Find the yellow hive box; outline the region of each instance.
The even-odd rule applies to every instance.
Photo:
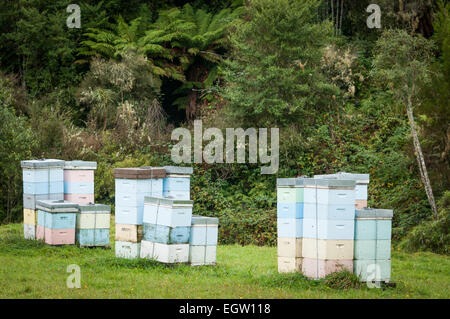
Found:
[[[36,226],[37,224],[37,210],[29,209],[25,208],[24,211],[24,224],[32,225]]]

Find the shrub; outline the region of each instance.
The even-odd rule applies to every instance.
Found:
[[[362,285],[357,275],[347,270],[342,270],[344,271],[335,272],[327,275],[323,280],[324,284],[328,287],[334,289],[342,290],[343,289],[361,289]]]
[[[450,191],[446,191],[439,202],[439,215],[437,220],[428,220],[423,222],[414,228],[412,230],[400,244],[400,247],[408,251],[429,251],[442,254],[450,254],[450,236],[449,232],[450,224]]]

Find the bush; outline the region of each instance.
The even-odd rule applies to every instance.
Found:
[[[449,232],[450,224],[450,191],[446,191],[439,202],[439,215],[437,220],[430,220],[422,222],[421,224],[412,229],[412,230],[400,244],[399,246],[407,251],[430,251],[435,253],[446,254],[450,254],[450,236]]]
[[[344,270],[339,272],[335,272],[327,275],[323,280],[324,284],[328,287],[334,289],[340,290],[347,289],[361,289],[362,285],[357,275],[347,270]]]

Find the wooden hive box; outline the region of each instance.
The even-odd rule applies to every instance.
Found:
[[[191,222],[191,230],[190,235],[189,242],[191,246],[216,246],[218,241],[218,231],[219,219],[215,217],[209,217],[194,215]]]
[[[340,240],[344,239],[353,240],[354,238],[354,228],[355,220],[342,220],[310,219],[303,219],[303,237],[307,238],[322,239]]]
[[[156,243],[167,244],[185,244],[189,243],[190,227],[172,227],[161,225],[143,223],[143,240]]]
[[[172,244],[168,245],[166,244],[154,243],[154,247],[153,258],[158,261],[164,263],[187,263],[189,259],[189,244]]]
[[[133,259],[138,258],[140,257],[141,243],[136,243],[125,241],[115,241],[115,256],[119,258]]]
[[[334,272],[338,272],[343,270],[347,270],[351,272],[353,271],[353,260],[330,260],[311,258],[303,258],[302,271],[304,275],[308,277],[317,279],[322,278],[329,274]]]
[[[145,197],[144,210],[143,223],[154,224],[172,227],[191,227],[192,213],[193,201],[189,200],[178,200],[161,198],[151,197]]]
[[[277,240],[277,253],[278,257],[282,257],[297,258],[302,257],[302,238],[298,238],[292,237],[293,238],[278,237]]]
[[[211,265],[216,265],[217,245],[191,246],[193,245],[189,246],[189,262],[192,266]]]
[[[280,218],[282,219],[277,219],[277,231],[278,237],[291,238],[302,238],[303,236],[303,225],[304,219],[296,219]]]
[[[321,259],[340,260],[352,260],[354,256],[354,240],[329,240],[319,239],[303,238],[302,257],[314,259],[315,258]]]
[[[116,241],[125,242],[132,242],[137,243],[141,242],[143,234],[143,226],[141,225],[127,224],[116,224],[115,227],[115,239]]]
[[[302,270],[303,258],[297,257],[278,257],[278,272],[281,273],[286,273],[301,272]]]

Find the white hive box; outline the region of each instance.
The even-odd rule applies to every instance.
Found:
[[[136,243],[120,241],[116,241],[115,244],[115,256],[121,258],[132,259],[139,258],[140,256],[141,243]]]
[[[140,258],[149,259],[154,259],[154,243],[149,241],[143,240],[141,241]]]
[[[346,173],[348,172],[339,172],[335,174],[319,175],[314,175],[314,178],[323,179],[328,179],[332,178],[349,180],[353,180],[356,182],[355,193],[355,199],[358,200],[367,201],[368,197],[368,186],[370,179],[370,174]]]
[[[150,197],[146,196],[144,200],[144,212],[143,221],[144,223],[174,227],[191,227],[193,200],[178,200],[163,198]]]
[[[30,239],[35,240],[36,238],[36,225],[26,224],[24,224],[24,238],[26,239]]]
[[[214,265],[216,264],[216,260],[217,246],[215,245],[208,246],[204,245],[205,246],[189,246],[189,262],[192,266],[207,265]]]
[[[165,244],[154,243],[154,249],[153,258],[158,261],[164,263],[187,263],[189,259],[189,244],[173,244],[169,245]]]

